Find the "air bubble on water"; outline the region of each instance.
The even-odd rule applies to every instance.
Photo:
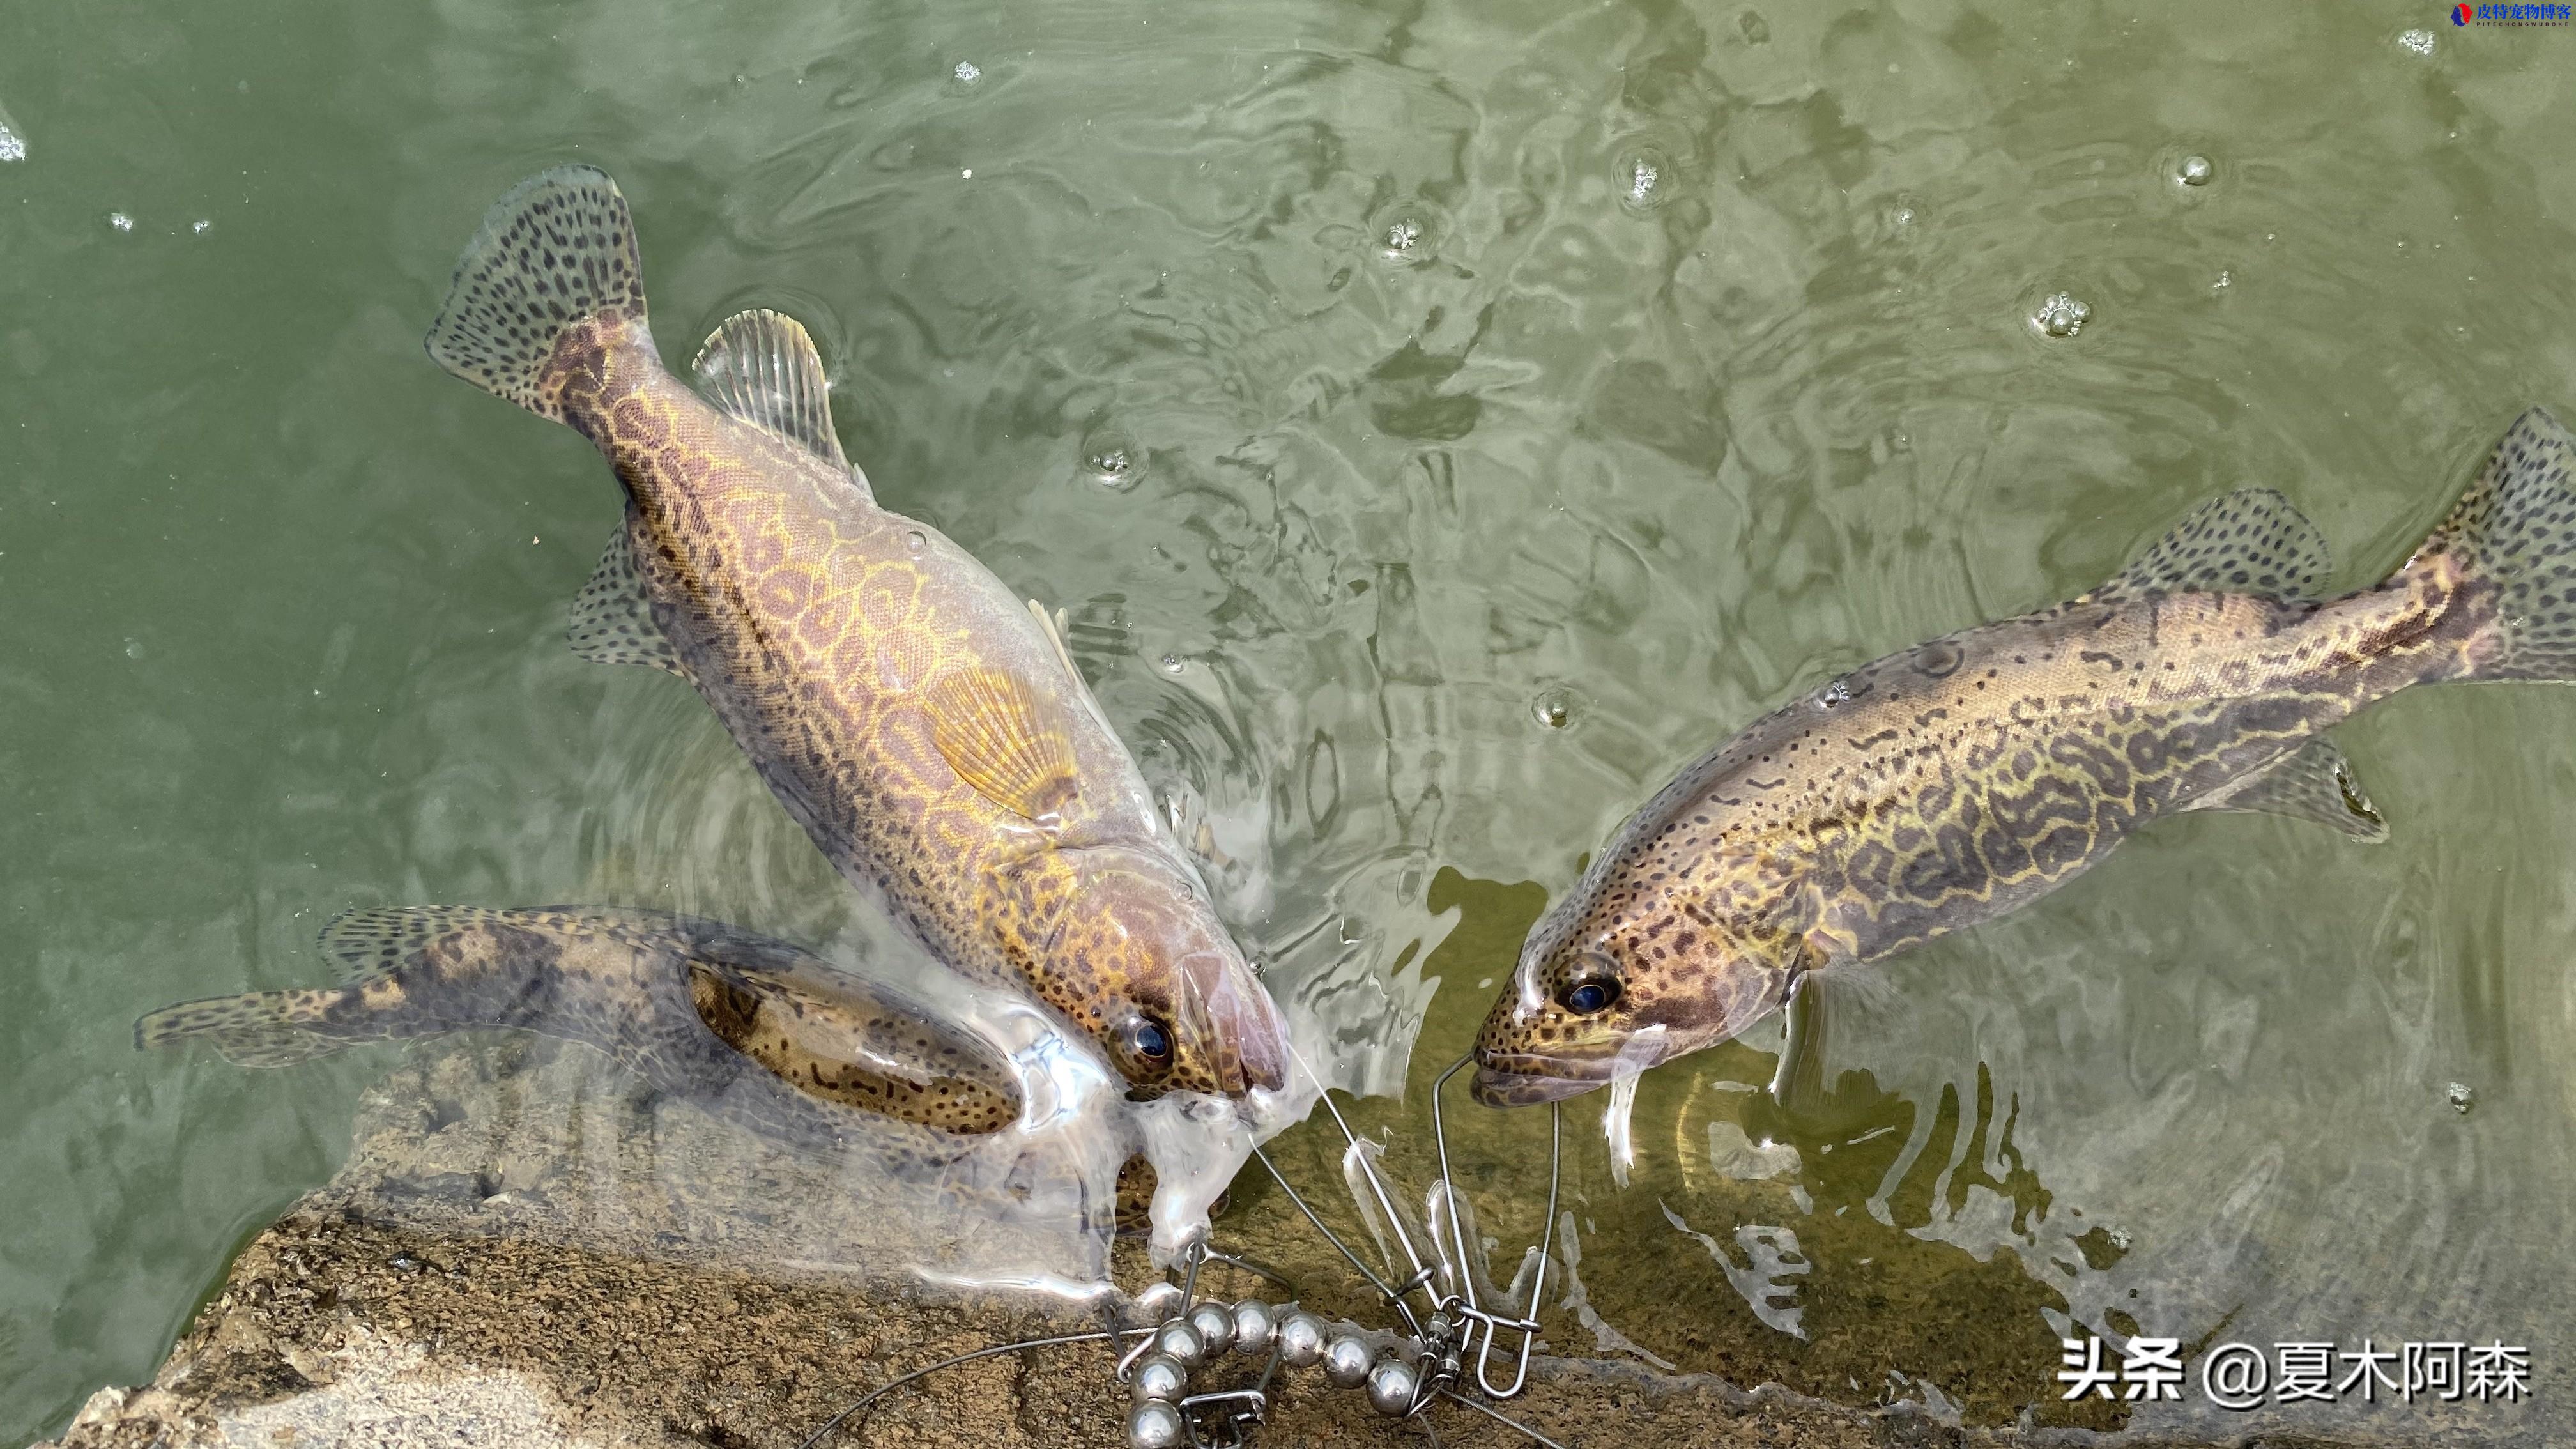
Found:
[[[192,223],[191,230],[193,234],[202,234],[210,228],[211,224],[210,220],[200,219]]]
[[[1620,206],[1633,212],[1650,211],[1664,204],[1672,194],[1676,177],[1672,157],[1662,148],[1652,143],[1631,143],[1620,150],[1613,162],[1612,171]]]
[[[2177,169],[2177,177],[2184,185],[2196,187],[2206,185],[2214,176],[2214,164],[2205,156],[2194,154],[2183,158]]]
[[[2436,41],[2435,33],[2422,29],[2409,29],[2397,36],[2397,42],[2401,47],[2419,55],[2428,56],[2434,52]]]
[[[27,154],[26,143],[5,112],[0,112],[0,162],[23,161]]]
[[[2091,316],[2091,307],[2067,293],[2061,292],[2049,296],[2029,319],[2034,329],[2048,336],[2062,338],[2076,336]]]
[[[1103,425],[1092,429],[1083,439],[1080,451],[1080,467],[1085,475],[1102,486],[1121,491],[1132,487],[1144,476],[1148,454],[1119,428]]]
[[[1168,675],[1178,676],[1187,673],[1188,662],[1178,654],[1166,653],[1158,661],[1160,669]]]
[[[2223,269],[2211,286],[2213,292],[2223,291],[2232,286],[2232,276],[2230,271]]]
[[[1418,266],[1430,260],[1448,236],[1448,216],[1435,205],[1417,198],[1390,203],[1371,217],[1365,230],[1372,250],[1384,261],[1401,266]]]
[[[982,75],[980,68],[970,61],[959,61],[955,67],[953,73],[954,79],[962,84],[973,85],[981,79]]]
[[[1631,158],[1624,170],[1628,184],[1627,197],[1632,202],[1642,204],[1653,199],[1661,170],[1645,158]]]
[[[909,554],[918,555],[925,551],[927,544],[926,536],[921,530],[906,530],[904,540],[906,549]]]
[[[108,217],[108,221],[112,228],[120,232],[131,232],[135,223],[129,215],[122,212],[111,212]]]
[[[2106,1230],[2105,1235],[2114,1247],[2125,1253],[2132,1245],[2132,1235],[2123,1227],[2114,1226]]]
[[[123,651],[126,657],[133,660],[140,660],[145,657],[146,652],[143,645],[136,639],[130,637],[124,640]]]
[[[1819,701],[1825,708],[1835,708],[1850,702],[1852,696],[1847,681],[1843,679],[1837,679],[1827,684],[1820,692]]]
[[[2462,1114],[2468,1113],[2474,1105],[2475,1097],[2474,1090],[2465,1083],[2454,1081],[2448,1085],[2446,1092],[2446,1100],[2455,1111]]]
[[[1552,685],[1537,693],[1530,705],[1531,716],[1540,727],[1553,731],[1561,731],[1573,727],[1581,718],[1587,701],[1576,691],[1564,685]]]

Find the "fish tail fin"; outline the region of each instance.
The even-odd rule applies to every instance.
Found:
[[[278,1067],[335,1053],[348,1044],[350,1039],[322,1030],[325,1008],[343,998],[342,991],[295,989],[183,1002],[145,1015],[135,1025],[135,1039],[138,1050],[178,1045],[193,1040],[205,1040],[230,1062],[247,1067]]]
[[[497,201],[460,257],[446,300],[426,339],[427,352],[448,372],[543,416],[564,421],[563,385],[585,353],[646,336],[646,306],[634,231],[626,201],[611,178],[593,166],[565,164],[526,179]]]
[[[2526,409],[2502,438],[2465,494],[2395,577],[2424,586],[2449,585],[2458,601],[2487,600],[2493,615],[2468,636],[2465,659],[2440,677],[2475,679],[2576,680],[2576,477],[2576,439],[2544,408]]]

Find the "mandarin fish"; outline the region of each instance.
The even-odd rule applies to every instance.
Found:
[[[663,369],[650,329],[627,202],[605,173],[570,165],[530,178],[498,201],[465,251],[426,348],[448,372],[581,433],[606,454],[628,498],[624,519],[576,604],[570,638],[585,658],[665,668],[693,684],[824,854],[938,959],[977,983],[1022,985],[1099,1044],[1139,1098],[1181,1089],[1234,1096],[1283,1086],[1288,1048],[1282,1018],[1154,809],[1133,758],[1106,721],[1050,619],[933,527],[882,508],[834,436],[821,360],[801,326],[767,310],[736,315],[707,341],[696,362],[697,392]]]
[[[272,1068],[331,1054],[351,1045],[488,1029],[518,1029],[599,1049],[657,1090],[793,1151],[835,1152],[859,1140],[933,1166],[979,1140],[1025,1122],[1020,1075],[1001,1048],[893,985],[842,970],[794,946],[714,921],[634,908],[558,907],[512,910],[421,906],[347,913],[328,925],[319,942],[350,976],[337,988],[279,990],[181,1003],[147,1015],[135,1027],[138,1049],[206,1042],[237,1065]],[[1158,1178],[1147,1158],[1132,1154],[1116,1173],[1114,1219],[1122,1233],[1144,1230]]]
[[[346,984],[185,1002],[147,1015],[135,1027],[139,1049],[203,1040],[239,1066],[274,1067],[331,1054],[349,1045],[480,1029],[518,1029],[594,1046],[671,1097],[690,1101],[776,1142],[820,1151],[838,1148],[879,1118],[967,1138],[998,1132],[1021,1116],[1020,1080],[1002,1051],[897,987],[842,971],[791,945],[713,921],[633,908],[560,906],[528,910],[422,907],[347,912],[324,929],[319,945],[346,968]]]
[[[2129,834],[2161,817],[2193,810],[2268,812],[2323,823],[2361,841],[2384,839],[2386,826],[2324,729],[2416,683],[2576,679],[2576,439],[2537,407],[2515,421],[2462,498],[2404,566],[2373,587],[2325,601],[2329,561],[2321,534],[2277,492],[2249,488],[2208,501],[2105,585],[2052,609],[1951,634],[1863,666],[1782,707],[1703,756],[1626,820],[1571,891],[1541,916],[1477,1039],[1476,1095],[1497,1106],[1562,1099],[1732,1037],[1776,1009],[1808,973],[1877,959],[2026,905],[2103,859]]]

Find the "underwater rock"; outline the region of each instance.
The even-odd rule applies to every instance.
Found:
[[[907,1277],[900,1261],[836,1259],[833,1235],[868,1213],[863,1183],[823,1196],[809,1166],[694,1109],[603,1093],[618,1075],[586,1047],[520,1040],[423,1049],[367,1095],[347,1167],[247,1246],[149,1386],[101,1389],[50,1449],[272,1449],[285,1444],[410,1449],[470,1442],[519,1446],[793,1446],[862,1393],[947,1356],[1027,1336],[1094,1329],[1097,1316],[1043,1293],[956,1295]],[[1973,1446],[2037,1443],[2028,1435],[1944,1425],[1913,1403],[1874,1411],[1832,1406],[1770,1386],[1748,1394],[1712,1376],[1671,1377],[1543,1355],[1509,1413],[1563,1444],[1635,1443],[1816,1449],[1926,1443]],[[827,1444],[1077,1447],[1122,1444],[1132,1401],[1097,1342],[1001,1354],[927,1377]],[[1330,1388],[1318,1369],[1283,1370],[1255,1446],[1420,1444],[1419,1429],[1381,1418],[1364,1393]],[[1327,1248],[1310,1234],[1228,1240],[1286,1270],[1329,1315],[1366,1310]],[[1439,1419],[1441,1443],[1499,1449],[1528,1442],[1491,1421],[1458,1409]],[[1235,1269],[1212,1268],[1203,1289],[1229,1301],[1263,1287]],[[1132,1290],[1150,1280],[1139,1245],[1122,1244],[1115,1276]],[[546,1109],[589,1092],[585,1111]]]

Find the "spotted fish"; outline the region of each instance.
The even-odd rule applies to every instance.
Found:
[[[1161,824],[1132,758],[1103,718],[1050,620],[934,528],[880,507],[834,437],[820,361],[801,326],[766,310],[735,316],[709,339],[696,361],[697,392],[664,370],[649,330],[634,234],[624,197],[601,171],[570,165],[531,178],[499,200],[464,253],[426,347],[449,372],[585,435],[608,457],[628,497],[625,518],[576,604],[571,641],[589,659],[656,666],[688,679],[711,705],[787,809],[847,878],[871,893],[934,955],[977,982],[1023,986],[1101,1044],[1136,1096],[1186,1089],[1230,1095],[1282,1086],[1288,1045],[1277,1009],[1217,917],[1197,872]]]
[[[670,1096],[698,1104],[773,1141],[812,1150],[835,1149],[891,1120],[966,1138],[1000,1131],[1022,1115],[1019,1079],[1002,1051],[894,987],[842,971],[793,946],[713,921],[630,908],[556,907],[531,910],[419,907],[348,913],[326,927],[320,945],[350,973],[341,987],[273,991],[183,1003],[152,1013],[136,1024],[139,1048],[205,1040],[237,1065],[280,1066],[336,1052],[353,1043],[413,1038],[467,1029],[519,1028],[599,1048]]]
[[[2548,412],[2533,408],[2514,423],[2463,497],[2406,564],[2379,584],[2321,603],[2330,564],[2319,532],[2275,491],[2247,489],[2209,501],[2107,584],[2056,608],[1947,635],[1864,666],[1775,711],[1700,758],[1621,826],[1573,891],[1542,916],[1478,1038],[1476,1094],[1502,1105],[1562,1099],[1731,1037],[1777,1008],[1805,973],[1875,959],[2011,911],[2063,885],[2154,819],[2191,810],[2265,811],[2319,821],[2365,841],[2387,830],[2324,729],[2409,685],[2468,680],[2576,678],[2576,443]]]

